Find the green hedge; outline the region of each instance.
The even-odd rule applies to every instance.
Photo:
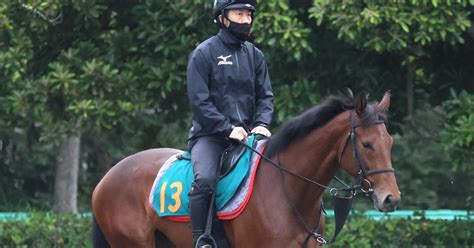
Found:
[[[0,248],[12,247],[19,248],[31,248],[36,247],[40,248],[53,247],[92,247],[92,232],[91,217],[78,217],[75,215],[65,215],[57,216],[52,214],[36,213],[32,213],[26,218],[19,220],[15,218],[0,221]]]
[[[452,221],[444,220],[408,219],[396,218],[385,220],[377,220],[369,219],[360,215],[352,215],[338,237],[336,242],[329,247],[342,247],[346,248],[353,247],[452,247],[474,247],[474,221],[456,220]],[[334,228],[333,218],[329,218],[327,221],[326,235],[332,235]]]
[[[339,236],[336,243],[328,247],[451,247],[474,247],[474,221],[418,220],[403,219],[379,220],[372,220],[359,215],[352,215],[347,224]],[[21,247],[91,247],[91,217],[77,217],[70,215],[58,216],[36,213],[22,220],[11,219],[0,222],[0,247]],[[327,235],[333,235],[333,218],[327,218]]]

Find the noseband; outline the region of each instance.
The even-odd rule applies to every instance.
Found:
[[[386,173],[393,173],[396,171],[392,168],[375,169],[367,170],[366,167],[360,157],[360,154],[357,148],[356,141],[356,134],[355,132],[356,128],[361,126],[360,124],[358,125],[355,124],[355,111],[352,111],[350,118],[350,130],[345,140],[340,153],[339,154],[338,162],[340,166],[341,164],[342,157],[350,139],[352,146],[352,155],[356,162],[358,169],[357,176],[358,174],[358,185],[354,187],[354,190],[360,189],[364,193],[368,194],[374,192],[371,182],[367,178],[367,176],[375,174]],[[379,120],[374,123],[374,125],[380,124],[384,124],[384,120]]]

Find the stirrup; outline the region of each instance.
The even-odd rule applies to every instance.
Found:
[[[213,237],[212,236],[205,233],[203,234],[201,234],[196,241],[196,243],[195,247],[198,248],[217,248],[217,244]],[[197,245],[199,244],[201,240],[205,240],[211,243],[212,244]]]

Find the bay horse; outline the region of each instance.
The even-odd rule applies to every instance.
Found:
[[[360,182],[372,196],[374,206],[378,211],[387,212],[394,211],[400,200],[400,194],[391,161],[392,138],[388,133],[384,123],[390,102],[390,95],[387,91],[380,102],[368,103],[366,97],[362,95],[355,97],[351,94],[328,97],[325,101],[287,122],[268,140],[264,154],[284,169],[278,168],[267,160],[262,158],[257,172],[253,192],[242,214],[234,219],[223,222],[226,234],[233,247],[284,247],[319,246],[318,239],[308,239],[308,227],[315,228],[319,226],[318,233],[324,233],[324,216],[321,210],[321,197],[326,187],[335,176],[338,169],[342,168]],[[111,168],[97,185],[92,195],[92,205],[94,220],[94,247],[178,247],[194,247],[189,223],[174,222],[158,216],[148,203],[148,197],[155,178],[162,164],[171,156],[182,151],[169,148],[159,148],[139,152],[124,159]]]

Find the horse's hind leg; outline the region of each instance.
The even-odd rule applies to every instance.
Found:
[[[135,197],[141,196],[133,192],[137,191],[136,187],[137,183],[131,183],[124,179],[113,181],[109,180],[101,181],[93,194],[92,207],[97,223],[112,247],[155,248],[155,229],[149,216],[152,210],[147,208],[147,205]],[[122,186],[119,182],[123,182]]]
[[[92,198],[92,208],[98,224],[112,247],[118,247],[149,248],[155,247],[155,232],[158,228],[158,217],[152,208],[150,208],[148,201],[148,196],[160,166],[173,154],[179,152],[178,150],[168,149],[154,149],[138,153],[128,157],[121,161],[108,172],[95,188]],[[180,236],[177,240],[179,241],[183,235],[181,231]]]
[[[116,230],[111,230],[113,234],[111,235],[110,242],[111,247],[115,247],[146,248],[150,248],[155,247],[155,236],[153,231],[146,231],[143,229],[137,229],[131,226],[126,227],[122,226],[123,227],[113,228]]]
[[[103,232],[97,222],[95,216],[93,216],[93,247],[96,248],[110,248],[110,246]]]
[[[155,247],[158,248],[174,248],[177,246],[174,246],[166,236],[162,233],[158,231],[156,231],[155,234]]]

